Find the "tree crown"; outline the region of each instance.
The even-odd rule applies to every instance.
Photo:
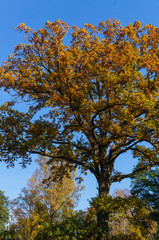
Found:
[[[116,158],[128,150],[134,151],[135,156],[144,157],[147,161],[136,168],[132,174],[154,164],[158,163],[158,111],[159,83],[158,78],[159,46],[159,31],[157,27],[150,25],[143,25],[138,21],[123,28],[118,20],[109,20],[99,23],[98,27],[87,23],[83,28],[72,27],[71,39],[67,46],[65,38],[70,28],[65,22],[58,20],[53,23],[47,22],[44,29],[34,30],[21,23],[16,29],[26,34],[27,44],[16,45],[14,54],[10,56],[0,69],[1,75],[0,86],[9,92],[13,90],[18,97],[32,105],[27,113],[20,113],[10,106],[16,102],[7,103],[1,106],[0,140],[3,159],[11,164],[19,157],[23,158],[23,163],[27,162],[30,152],[50,157],[50,161],[61,161],[60,170],[72,169],[78,166],[85,171],[90,170],[98,179],[100,170],[104,166],[113,165]],[[49,113],[35,120],[34,116],[39,110],[50,108]],[[131,174],[115,174],[110,181],[118,181],[130,176]],[[146,142],[152,147],[140,147],[141,142]]]

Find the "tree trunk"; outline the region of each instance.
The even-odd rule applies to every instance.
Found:
[[[107,197],[109,196],[110,186],[110,178],[112,170],[112,166],[108,166],[102,166],[101,169],[98,183],[99,185],[99,198],[103,197]],[[109,240],[109,213],[104,213],[101,211],[99,211],[97,215],[98,226],[102,229],[102,230],[98,237],[97,236],[97,240]],[[107,233],[106,234],[106,236],[104,236],[103,232]]]

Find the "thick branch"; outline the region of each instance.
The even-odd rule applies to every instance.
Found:
[[[142,171],[147,169],[148,167],[152,167],[158,165],[159,165],[159,162],[158,161],[154,161],[154,159],[152,162],[151,156],[147,155],[145,152],[140,149],[131,147],[130,149],[133,150],[137,151],[141,153],[147,158],[149,159],[149,164],[144,165],[144,164],[139,167],[135,169],[131,173],[127,174],[123,174],[114,176],[111,177],[111,183],[113,182],[117,182],[122,180],[126,178],[132,177],[135,174]]]
[[[125,152],[129,150],[134,146],[140,142],[142,142],[142,139],[139,140],[135,142],[134,141],[136,140],[131,140],[124,146],[128,146],[116,154],[116,156],[112,158],[116,158],[115,159],[120,155]],[[121,148],[123,146],[125,145],[123,145],[118,147]],[[116,147],[115,151],[117,149]],[[113,153],[113,150],[112,151]]]
[[[115,106],[119,106],[125,104],[123,103],[116,104],[118,103],[111,105],[107,105],[107,106],[103,108],[98,110],[94,115],[91,120],[92,125],[95,126],[94,123],[95,118],[100,114],[98,113],[100,113]]]
[[[47,157],[52,158],[48,161],[49,164],[52,160],[51,159],[57,159],[55,160],[59,159],[67,161],[71,163],[76,164],[79,166],[85,167],[84,168],[85,170],[89,170],[91,172],[96,176],[97,174],[95,170],[93,170],[95,169],[89,166],[85,163],[73,158],[65,156],[59,155],[60,156],[55,156],[49,153],[42,151],[44,152],[33,150],[29,152],[32,154],[36,154]]]
[[[80,119],[78,118],[72,103],[71,97],[69,97],[70,101],[70,103],[71,109],[74,115],[77,122],[82,129],[84,129],[83,125],[82,124]],[[90,142],[91,143],[90,139],[87,133],[85,132],[87,131],[83,131],[83,132],[87,138]],[[94,132],[91,133],[94,135],[92,135],[96,143],[98,144],[98,142],[94,134]]]
[[[111,178],[111,182],[110,180],[111,183],[115,182],[119,182],[124,179],[126,178],[130,178],[131,177],[135,174],[145,170],[149,167],[152,167],[156,165],[153,163],[151,163],[147,165],[144,165],[135,169],[135,170],[128,174],[124,174],[113,176]]]

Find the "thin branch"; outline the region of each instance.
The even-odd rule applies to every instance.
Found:
[[[123,153],[129,150],[138,143],[144,141],[141,139],[135,142],[134,142],[135,140],[131,140],[126,144],[126,146],[129,145],[129,146],[117,153],[115,157],[112,158],[116,159],[120,155]],[[134,142],[133,144],[130,143]],[[130,144],[131,144],[131,145]]]
[[[157,181],[155,176],[151,168],[150,169],[151,174],[152,172],[152,177],[156,185],[158,192],[159,190],[159,185],[158,181]]]
[[[107,106],[103,108],[98,110],[94,115],[91,120],[92,125],[94,126],[94,120],[99,114],[100,113],[111,108],[115,106],[119,106],[125,104],[123,103],[118,103],[120,104],[115,103],[117,104],[107,105]]]
[[[157,165],[159,165],[159,162],[157,161],[152,160],[154,161],[152,161],[151,157],[145,153],[145,152],[140,149],[133,147],[131,147],[131,150],[134,150],[139,152],[142,153],[145,157],[149,159],[149,164],[145,165],[142,166],[135,169],[135,170],[128,174],[124,174],[115,176],[112,176],[111,180],[111,184],[113,182],[117,182],[122,180],[123,179],[128,178],[132,176],[137,173],[147,169],[149,167],[153,167]]]
[[[150,160],[151,160],[150,156],[145,153],[145,152],[138,148],[133,147],[133,148],[130,149],[133,150],[137,151],[142,154],[147,158]],[[154,162],[155,162],[155,161],[154,160]]]
[[[71,109],[74,115],[77,122],[82,129],[84,129],[83,124],[82,126],[82,121],[78,118],[74,108],[72,104],[72,102],[71,97],[69,97]],[[90,139],[88,135],[84,130],[83,132],[89,141],[91,143]],[[98,142],[94,134],[94,131],[93,133],[93,137],[96,143],[98,144]]]

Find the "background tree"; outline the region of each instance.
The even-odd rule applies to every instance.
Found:
[[[123,211],[120,212],[120,206],[119,208],[119,213],[112,213],[112,220],[110,219],[111,231],[112,236],[117,236],[115,235],[123,234],[123,236],[127,237],[128,233],[130,233],[129,230],[129,225],[130,227],[129,220],[127,218],[128,214],[130,217],[130,209],[128,209],[127,212],[125,210],[123,215]],[[116,190],[114,194],[112,195],[113,199],[118,198],[118,199],[125,198],[127,198],[126,199],[130,197],[130,191],[127,189],[123,190]]]
[[[0,233],[4,231],[9,220],[9,202],[8,197],[5,196],[3,191],[0,190]]]
[[[150,217],[158,223],[158,229],[159,227],[159,167],[154,167],[156,168],[150,168],[146,170],[141,174],[142,173],[139,173],[133,176],[131,180],[132,180],[131,185],[132,186],[131,193],[134,196],[138,196],[140,199],[145,200],[146,200],[149,205],[150,206],[154,209],[153,210]]]
[[[97,179],[100,198],[108,196],[111,183],[119,181],[158,163],[158,151],[159,147],[158,138],[158,109],[159,83],[158,78],[159,46],[159,32],[157,27],[150,25],[143,26],[138,21],[123,28],[119,21],[113,20],[104,22],[100,22],[98,26],[87,24],[81,28],[74,26],[70,37],[70,42],[66,45],[65,37],[70,27],[64,22],[59,20],[52,23],[47,21],[44,29],[34,30],[24,24],[18,25],[17,30],[25,32],[28,43],[16,45],[14,54],[10,56],[0,69],[1,76],[0,85],[4,90],[14,95],[13,101],[5,103],[1,108],[0,137],[0,149],[3,160],[12,165],[16,159],[21,158],[24,165],[29,161],[29,154],[37,154],[48,157],[50,162],[59,162],[54,169],[55,173],[60,177],[78,167],[85,173],[89,170]],[[127,151],[135,151],[136,156],[145,156],[145,164],[136,165],[131,173],[126,174],[114,171],[114,164],[117,158]],[[25,114],[14,109],[19,99],[30,104],[29,109]],[[108,216],[98,212],[98,225],[108,228]],[[147,147],[141,146],[146,142],[150,143]],[[102,233],[98,239],[103,239]],[[44,115],[41,110],[46,110]],[[46,112],[47,106],[50,111]]]
[[[52,231],[52,227],[59,222],[64,218],[68,217],[72,214],[74,206],[76,205],[76,201],[79,197],[79,192],[82,187],[78,185],[75,185],[75,174],[71,173],[67,177],[65,176],[62,182],[58,182],[52,181],[51,170],[51,166],[52,165],[48,166],[45,158],[41,158],[37,160],[39,166],[28,182],[27,187],[22,190],[18,198],[14,199],[11,203],[12,215],[12,224],[11,228],[16,230],[15,231],[19,234],[22,239],[48,239],[52,238],[53,233]],[[45,229],[49,230],[46,237]],[[42,238],[37,238],[40,234]],[[45,238],[43,235],[45,231]]]

